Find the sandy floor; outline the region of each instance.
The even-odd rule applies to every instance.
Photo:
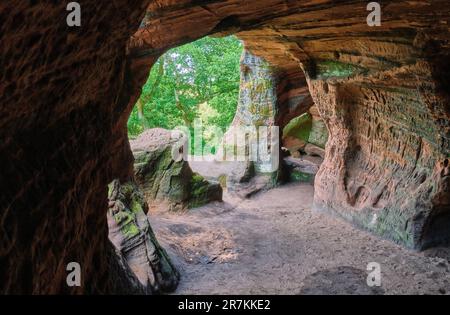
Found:
[[[159,240],[166,249],[181,273],[181,281],[176,294],[450,294],[450,249],[440,248],[420,253],[409,251],[388,241],[380,239],[328,215],[311,210],[313,187],[307,184],[290,184],[270,191],[261,193],[248,200],[238,200],[226,195],[224,203],[216,203],[181,214],[158,213],[149,215],[152,225]],[[381,288],[371,288],[366,284],[367,264],[371,262],[378,262],[381,267]]]

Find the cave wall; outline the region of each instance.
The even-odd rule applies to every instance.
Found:
[[[188,0],[176,5],[158,6],[146,22],[148,33],[166,31],[172,34],[164,39],[140,33],[142,44],[135,47],[141,62],[166,49],[205,35],[223,36],[234,33],[245,42],[246,49],[269,62],[289,84],[279,83],[278,89],[294,94],[290,97],[299,109],[293,113],[294,117],[308,109],[314,101],[329,132],[325,161],[316,178],[315,207],[343,217],[359,226],[411,248],[419,249],[445,242],[449,239],[450,214],[448,165],[449,149],[449,10],[446,1],[383,1],[382,6],[382,24],[378,27],[369,27],[366,22],[368,1],[273,1],[213,1],[197,6]],[[204,27],[189,27],[180,37],[177,30],[193,23]],[[285,114],[280,116],[287,120],[292,118],[284,105]],[[309,99],[304,106],[299,106],[298,98]],[[284,123],[282,118],[277,123]]]
[[[310,12],[277,18],[259,29],[241,32],[240,37],[258,45],[271,47],[283,40],[286,55],[298,60],[305,74],[311,95],[330,133],[324,164],[317,175],[315,183],[315,207],[338,215],[364,228],[411,248],[419,249],[447,242],[450,236],[450,216],[448,167],[449,147],[449,129],[448,68],[449,13],[439,10],[439,2],[411,3],[398,1],[383,6],[384,19],[381,27],[371,28],[364,24],[363,16],[356,20],[365,7],[365,3],[344,5],[319,11],[333,21],[332,27],[324,20],[309,17]]]
[[[293,28],[294,16],[277,19],[261,29],[244,32],[242,38],[255,41],[269,42],[286,41],[286,54],[298,59],[306,75],[311,94],[330,132],[325,162],[316,178],[315,206],[336,214],[360,226],[411,248],[423,248],[448,241],[450,223],[449,219],[448,186],[449,129],[448,68],[448,12],[439,11],[439,2],[418,3],[393,2],[383,7],[385,17],[381,27],[372,29],[355,21],[359,5],[344,6],[349,11],[324,10],[324,16],[333,17],[333,29],[315,20]],[[299,14],[297,20],[307,21],[307,14]],[[289,38],[295,41],[298,47],[293,50]],[[436,22],[429,20],[433,11]],[[411,25],[416,21],[420,21],[420,27]],[[348,19],[349,23],[344,24],[342,19]]]
[[[66,23],[66,3],[51,1],[0,1],[0,135],[0,223],[0,293],[23,293],[44,294],[67,293],[73,294],[92,293],[143,293],[142,289],[124,262],[118,259],[109,240],[106,217],[107,202],[107,185],[114,177],[125,176],[130,161],[122,137],[126,125],[118,121],[129,101],[122,100],[121,91],[125,80],[126,44],[138,27],[149,1],[138,0],[100,1],[82,1],[82,27],[70,29]],[[81,269],[81,287],[69,287],[66,283],[68,262],[79,262]],[[115,167],[120,164],[121,168],[112,174]]]
[[[370,28],[366,25],[367,1],[205,0],[123,0],[107,1],[79,0],[83,10],[81,28],[67,28],[65,3],[11,0],[0,2],[0,96],[0,186],[0,293],[143,293],[125,265],[114,255],[113,248],[107,238],[107,185],[112,179],[130,176],[132,156],[126,139],[126,121],[154,62],[168,49],[210,34],[223,35],[235,33],[246,42],[247,47],[292,78],[291,87],[306,98],[308,88],[330,133],[325,162],[316,179],[315,206],[331,211],[375,232],[410,247],[418,248],[438,243],[448,236],[449,208],[449,161],[450,11],[447,0],[419,1],[383,1],[382,26]],[[70,261],[79,261],[82,268],[82,287],[67,287],[65,266]]]

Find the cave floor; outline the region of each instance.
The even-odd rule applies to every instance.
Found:
[[[266,192],[262,192],[246,200],[236,199],[225,193],[223,203],[215,203],[180,214],[158,212],[149,214],[150,220],[157,237],[171,257],[181,274],[180,284],[175,294],[386,294],[450,294],[450,248],[435,248],[420,253],[414,252],[355,228],[343,221],[326,214],[311,210],[313,191],[312,184],[287,184]],[[365,281],[369,273],[366,266],[371,262],[379,263],[381,268],[381,287],[369,287]]]

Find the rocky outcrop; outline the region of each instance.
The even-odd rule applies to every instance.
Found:
[[[268,189],[276,185],[282,176],[280,164],[279,139],[279,129],[275,124],[278,107],[278,96],[277,92],[278,80],[274,69],[263,59],[253,55],[245,49],[241,59],[241,72],[240,93],[235,116],[228,131],[224,135],[222,148],[215,156],[220,160],[228,160],[238,161],[231,173],[227,174],[227,190],[237,194],[244,198],[264,189]]]
[[[226,160],[230,154],[233,159],[241,152],[245,152],[245,159],[253,162],[256,173],[276,174],[278,172],[279,154],[269,147],[276,141],[275,149],[278,147],[278,135],[273,134],[279,130],[270,129],[273,127],[278,128],[275,124],[275,118],[277,110],[277,79],[272,68],[264,59],[255,56],[245,50],[241,59],[241,72],[240,93],[235,116],[233,121],[229,129],[224,136],[224,150],[217,153],[221,160]],[[245,143],[238,143],[239,138],[245,139]],[[259,127],[267,127],[266,132]],[[265,140],[266,145],[263,144]]]
[[[184,137],[181,132],[173,132],[159,128],[154,129],[150,129],[141,134],[137,139],[130,142],[135,160],[134,167],[136,180],[142,189],[147,200],[151,208],[173,211],[180,211],[184,209],[198,207],[212,201],[222,201],[222,189],[219,183],[211,183],[198,174],[194,173],[185,159],[185,155],[182,150],[185,148]]]
[[[315,204],[318,209],[325,209],[373,232],[412,248],[421,248],[447,242],[450,236],[443,226],[450,226],[450,205],[441,198],[449,193],[444,168],[450,154],[449,143],[449,98],[448,89],[449,75],[444,73],[448,67],[448,58],[449,14],[439,10],[440,1],[410,3],[400,1],[383,6],[384,17],[381,27],[370,28],[365,23],[365,3],[342,4],[334,8],[324,6],[314,12],[305,10],[288,17],[279,17],[256,30],[241,32],[240,37],[248,41],[247,46],[259,46],[263,57],[263,46],[277,47],[298,61],[306,76],[311,95],[330,134],[326,150],[325,160],[316,177]],[[333,20],[333,28],[324,20],[314,20],[314,14],[324,14]],[[293,29],[292,24],[301,20],[303,25]],[[421,23],[420,27],[414,26],[415,21]],[[284,61],[279,61],[280,66],[284,67]]]
[[[449,192],[450,120],[450,31],[450,11],[447,0],[382,2],[382,26],[373,28],[366,25],[367,1],[331,1],[242,0],[202,1],[184,0],[82,1],[82,27],[67,28],[65,3],[11,0],[0,2],[0,140],[0,186],[0,292],[5,293],[137,293],[143,291],[134,288],[125,267],[118,260],[108,239],[107,220],[107,186],[113,179],[130,177],[132,159],[126,137],[126,121],[154,62],[167,49],[210,34],[238,34],[249,50],[263,58],[286,77],[286,99],[292,104],[313,99],[329,132],[324,162],[316,176],[315,203],[317,208],[326,209],[376,233],[412,248],[423,248],[449,240],[450,208]],[[82,266],[82,287],[68,287],[66,265],[74,260]]]
[[[125,261],[144,288],[146,292],[151,294],[172,291],[176,288],[179,278],[179,274],[171,262],[167,254],[159,244],[152,230],[147,214],[148,210],[148,206],[137,184],[132,181],[121,184],[119,180],[115,180],[109,186],[109,205],[108,216],[109,238],[114,245],[118,253]]]
[[[242,1],[218,2],[207,5],[208,14],[201,14],[205,7],[188,6],[159,8],[160,14],[156,20],[149,19],[147,25],[151,31],[156,23],[164,24],[164,18],[171,19],[170,27],[175,29],[178,21],[183,26],[192,15],[205,26],[206,33],[222,33],[237,32],[238,36],[245,41],[247,49],[265,59],[274,67],[285,73],[304,72],[311,95],[330,134],[323,164],[316,177],[315,203],[317,208],[325,209],[371,231],[412,248],[422,248],[449,240],[450,234],[442,227],[450,225],[450,206],[443,196],[448,194],[448,176],[444,175],[450,150],[449,131],[449,70],[449,12],[443,9],[445,1],[429,1],[419,2],[397,1],[383,6],[383,18],[381,27],[369,27],[366,22],[367,14],[366,2],[343,1],[338,4],[332,1],[325,1],[319,5],[315,2],[289,2],[273,0],[255,3]],[[172,35],[166,42],[177,45],[186,39]],[[152,47],[162,47],[167,43],[155,38],[151,43]],[[199,28],[189,31],[188,37],[202,36]],[[185,14],[177,19],[177,15],[182,9]],[[253,19],[259,19],[257,27]]]

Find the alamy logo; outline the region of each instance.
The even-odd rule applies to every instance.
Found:
[[[66,282],[69,287],[73,287],[75,286],[80,287],[81,285],[81,268],[79,263],[75,262],[70,262],[67,266],[65,270],[70,271],[67,276],[66,278]]]
[[[367,6],[367,11],[371,11],[371,12],[367,17],[367,25],[371,27],[377,26],[381,26],[381,7],[379,3],[377,2],[370,2]]]
[[[374,262],[370,262],[367,266],[367,271],[369,271],[369,273],[366,281],[368,286],[371,287],[380,287],[381,285],[381,267],[379,263]]]
[[[66,21],[68,26],[70,27],[81,26],[81,7],[79,3],[77,2],[71,2],[67,4],[66,9],[66,10],[71,12],[67,15]]]

